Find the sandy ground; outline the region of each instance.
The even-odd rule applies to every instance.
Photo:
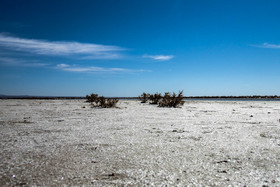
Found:
[[[81,100],[0,100],[0,186],[24,185],[53,186],[61,185],[112,186],[141,186],[145,185],[164,186],[264,186],[280,186],[280,102],[248,101],[235,102],[231,101],[189,101],[181,108],[160,108],[154,105],[142,104],[138,101],[120,101],[117,108],[106,109],[90,108],[89,104]]]

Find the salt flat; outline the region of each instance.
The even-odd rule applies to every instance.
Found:
[[[154,105],[143,104],[138,101],[121,100],[118,104],[118,108],[91,108],[89,104],[81,100],[0,100],[0,186],[24,185],[53,186],[61,185],[112,186],[141,186],[145,185],[164,186],[246,186],[280,186],[280,102],[264,101],[187,101],[182,108],[160,108]]]

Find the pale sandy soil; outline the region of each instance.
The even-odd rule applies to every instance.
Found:
[[[248,101],[235,102],[231,101],[189,101],[181,108],[160,108],[154,105],[142,104],[138,101],[120,101],[117,105],[121,108],[106,109],[90,108],[89,104],[81,100],[57,100],[53,101],[41,100],[0,100],[0,186],[24,185],[49,186],[75,185],[96,186],[151,186],[230,186],[280,186],[280,102]]]

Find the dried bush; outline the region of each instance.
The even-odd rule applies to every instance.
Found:
[[[182,105],[184,104],[183,97],[184,99],[183,92],[184,91],[180,91],[177,96],[174,92],[172,95],[168,92],[165,93],[165,94],[159,102],[159,107],[179,107],[177,106]]]
[[[156,94],[151,94],[149,97],[150,102],[151,100],[150,104],[158,104],[162,97],[160,93],[154,93]]]
[[[100,96],[102,97],[99,97],[99,107],[105,108],[109,108],[116,107],[116,105],[119,100],[115,98],[105,98],[104,96]]]
[[[86,97],[87,101],[85,102],[90,102],[93,108],[94,107],[98,107],[107,108],[116,107],[116,105],[119,100],[115,98],[106,98],[103,96],[98,96],[98,94],[92,94],[89,96],[90,95],[86,95]]]
[[[113,98],[112,99],[108,99],[107,102],[107,104],[109,108],[112,107],[116,107],[117,102],[118,104],[119,99]]]
[[[97,106],[98,104],[98,94],[93,94],[93,93],[90,95],[86,95],[86,97],[87,101],[85,102],[90,102],[92,106]]]
[[[140,97],[139,95],[139,99],[141,100],[141,103],[146,103],[148,101],[150,94],[143,92],[143,93]]]
[[[89,95],[86,95],[86,102],[90,102],[90,98],[91,99]]]

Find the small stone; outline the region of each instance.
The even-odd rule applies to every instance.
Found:
[[[218,173],[227,173],[227,171],[225,170],[219,170]]]
[[[253,117],[253,115],[250,115],[250,117]]]
[[[115,176],[115,174],[113,173],[109,174],[107,175],[109,176]]]
[[[216,163],[227,163],[229,161],[225,160],[221,160],[223,161],[219,161]]]

